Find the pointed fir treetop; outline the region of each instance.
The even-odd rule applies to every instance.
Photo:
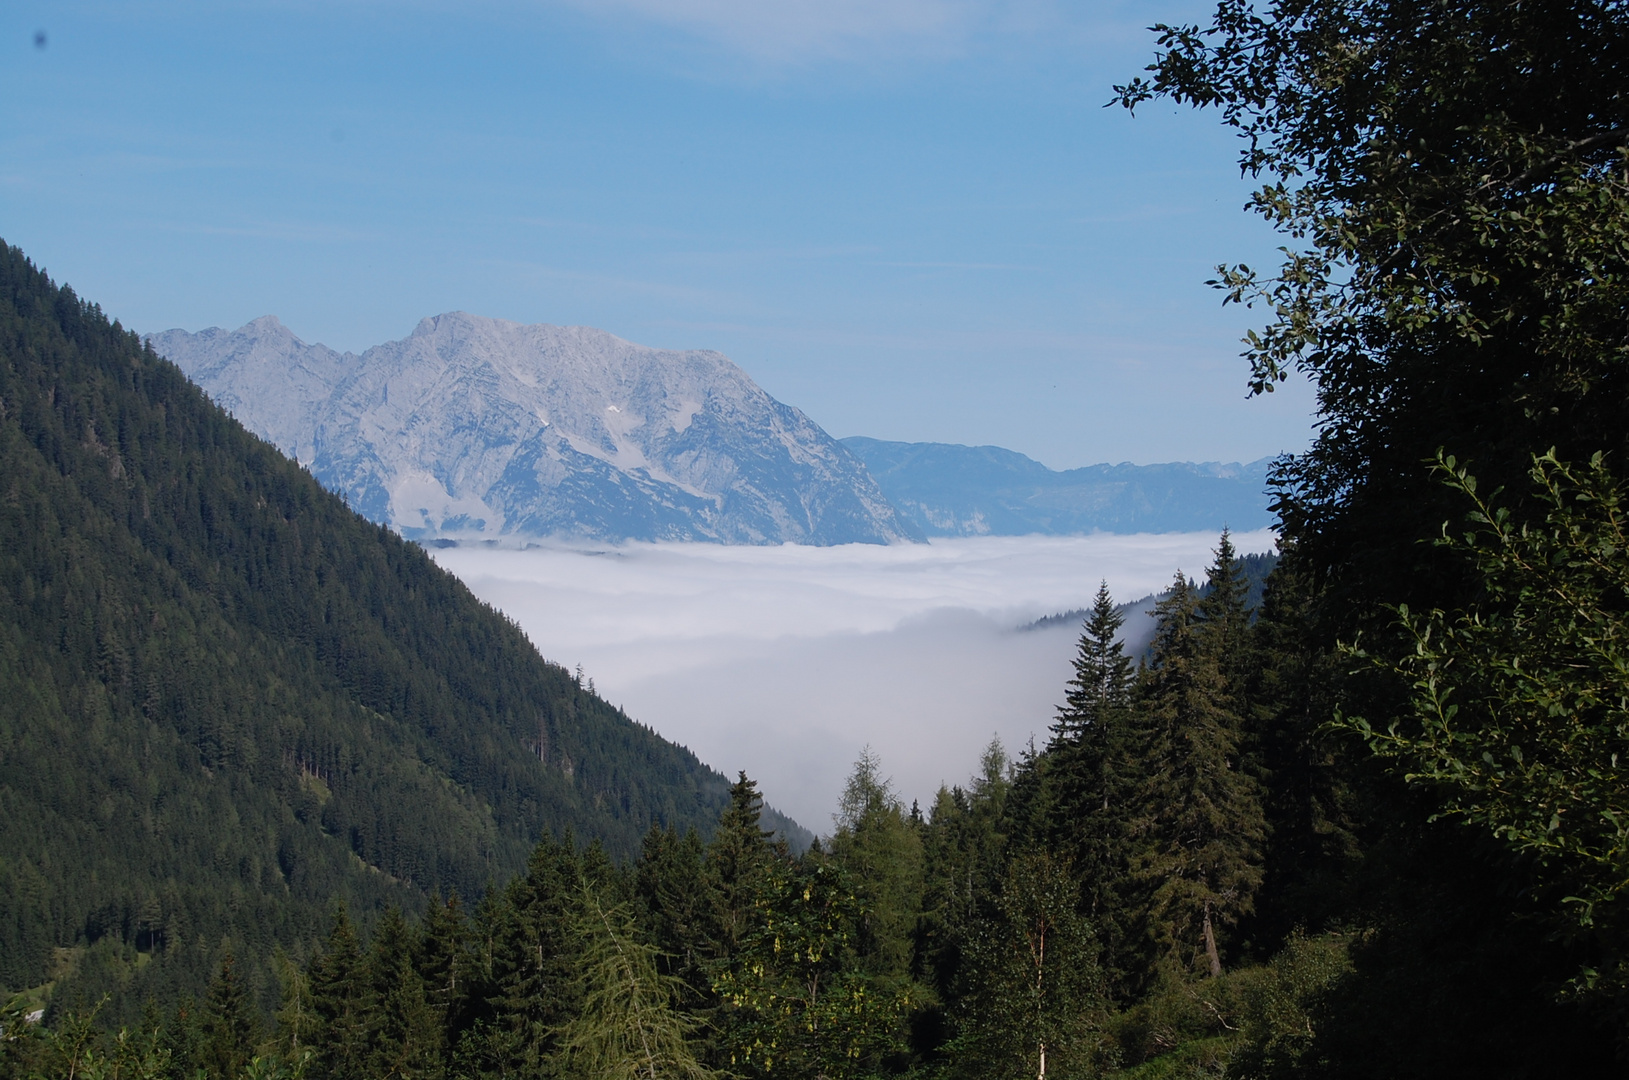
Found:
[[[740,771],[736,783],[732,784],[729,791],[730,803],[721,816],[718,831],[720,835],[727,834],[745,836],[753,834],[763,841],[769,841],[774,835],[772,830],[761,829],[763,801],[755,783],[744,771]]]
[[[1201,621],[1219,630],[1227,645],[1235,644],[1247,621],[1246,599],[1249,587],[1228,530],[1224,529],[1215,553],[1215,560],[1207,572],[1207,583],[1204,595],[1198,606],[1197,615]]]
[[[1156,621],[1156,632],[1150,648],[1150,670],[1157,675],[1161,670],[1192,658],[1197,644],[1194,625],[1198,611],[1199,599],[1198,591],[1179,568],[1167,596],[1158,601],[1151,615]]]
[[[1128,703],[1132,678],[1132,662],[1124,653],[1119,637],[1124,622],[1103,580],[1096,595],[1092,609],[1085,619],[1074,663],[1074,677],[1067,683],[1066,698],[1052,727],[1054,747],[1079,738],[1083,732],[1097,723],[1106,711],[1123,707]]]

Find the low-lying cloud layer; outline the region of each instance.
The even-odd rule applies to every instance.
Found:
[[[437,550],[435,559],[519,623],[546,657],[571,666],[581,663],[601,694],[729,775],[742,768],[757,780],[771,802],[817,832],[827,832],[840,787],[862,747],[871,745],[904,798],[928,802],[941,782],[962,782],[993,733],[1014,751],[1033,737],[1042,744],[1069,672],[1078,628],[1018,629],[1040,616],[1087,605],[1102,578],[1120,601],[1136,599],[1166,586],[1178,567],[1197,576],[1209,562],[1217,538],[1209,534],[943,539],[928,545],[813,547],[730,547],[710,544],[632,545],[608,548],[537,547],[524,550],[466,547]],[[1270,550],[1271,533],[1236,536],[1241,551]]]

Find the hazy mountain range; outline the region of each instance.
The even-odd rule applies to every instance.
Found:
[[[1195,463],[1094,465],[1057,472],[1017,452],[993,446],[893,442],[850,436],[840,442],[863,462],[904,521],[928,537],[945,536],[1202,531],[1228,526],[1240,532],[1264,528],[1273,523],[1265,484],[1271,457],[1247,464]]]
[[[1095,465],[1059,472],[1010,450],[935,443],[898,443],[860,437],[835,440],[799,410],[773,399],[719,352],[645,348],[594,328],[520,324],[456,312],[422,320],[410,336],[353,354],[303,342],[271,315],[237,329],[169,330],[146,339],[248,427],[296,459],[364,515],[417,540],[555,536],[596,540],[696,540],[729,543],[891,543],[943,536],[1158,532],[1262,528],[1271,522],[1264,491],[1267,460],[1238,464]]]
[[[422,320],[410,336],[353,354],[304,343],[270,315],[235,330],[169,331],[147,339],[244,424],[297,459],[360,512],[413,538],[568,535],[604,540],[701,540],[731,543],[887,543],[921,538],[902,523],[861,463],[800,411],[773,399],[722,354],[706,351],[668,351],[641,347],[594,328],[518,324],[456,312]]]

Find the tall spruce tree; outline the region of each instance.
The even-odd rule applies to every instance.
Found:
[[[1250,663],[1248,634],[1251,614],[1246,606],[1249,587],[1228,530],[1223,529],[1214,560],[1207,573],[1206,586],[1195,610],[1205,648],[1213,654],[1227,683],[1237,711],[1244,713],[1244,677]]]
[[[696,830],[688,830],[682,835],[675,829],[654,826],[645,838],[641,857],[634,870],[634,891],[662,973],[680,979],[681,1001],[688,1006],[706,1007],[711,1001],[707,971],[709,899],[706,888],[706,848]]]
[[[493,959],[491,1010],[493,1015],[487,1067],[497,1071],[520,1071],[547,1076],[557,1067],[557,1034],[578,1010],[581,988],[577,975],[579,940],[575,931],[579,886],[584,874],[583,861],[570,837],[559,843],[545,837],[533,851],[525,876],[515,879],[506,890],[504,908]]]
[[[457,1033],[464,1024],[469,998],[476,979],[476,958],[473,953],[472,932],[458,895],[454,892],[444,900],[434,896],[417,930],[414,966],[423,985],[426,1002],[440,1027],[442,1046],[448,1050],[453,1046]]]
[[[1240,719],[1234,710],[1221,656],[1206,640],[1198,592],[1179,571],[1170,594],[1155,607],[1158,626],[1140,697],[1143,736],[1139,755],[1144,781],[1132,827],[1131,873],[1144,914],[1145,941],[1153,965],[1174,964],[1180,970],[1199,968],[1214,976],[1223,970],[1218,932],[1250,911],[1261,877],[1260,854],[1265,831],[1257,781],[1239,766]]]
[[[209,989],[201,1015],[199,1063],[210,1077],[235,1080],[254,1055],[260,1035],[260,1016],[238,971],[234,955],[227,952]]]
[[[369,1076],[381,1080],[415,1080],[440,1074],[443,1052],[441,1023],[426,998],[424,983],[414,965],[415,932],[395,908],[386,910],[375,931],[366,963],[373,1004],[369,1021],[370,1063]]]
[[[1127,870],[1127,830],[1137,781],[1130,756],[1135,745],[1135,718],[1132,706],[1134,668],[1119,639],[1124,622],[1104,581],[1085,621],[1065,699],[1053,724],[1048,779],[1056,793],[1049,801],[1053,818],[1045,832],[1051,845],[1071,858],[1081,889],[1082,910],[1096,928],[1111,986],[1119,990],[1130,928],[1121,901],[1122,886]]]
[[[922,912],[917,926],[915,970],[939,1000],[927,1000],[913,1018],[915,1048],[930,1060],[941,1060],[954,1041],[964,1016],[959,1006],[976,978],[968,962],[969,948],[982,920],[994,915],[1008,848],[1006,809],[1012,785],[1009,759],[999,739],[993,737],[981,756],[979,770],[968,787],[940,788],[924,832],[924,886]]]
[[[312,1008],[317,1019],[311,1045],[316,1055],[312,1065],[312,1075],[322,1080],[339,1080],[364,1074],[368,1066],[368,1025],[372,1007],[371,988],[366,977],[363,954],[346,907],[341,904],[336,907],[333,926],[320,953],[312,962],[309,975]]]
[[[1280,561],[1266,582],[1261,609],[1252,629],[1248,727],[1258,753],[1264,784],[1264,811],[1268,827],[1263,882],[1249,935],[1268,950],[1299,928],[1316,933],[1338,921],[1347,899],[1346,879],[1362,855],[1358,838],[1357,799],[1351,780],[1351,748],[1326,734],[1349,663],[1320,645],[1315,612],[1316,594],[1311,571],[1293,544],[1284,545]]]
[[[1102,581],[1084,623],[1073,665],[1074,674],[1067,684],[1065,700],[1052,726],[1052,746],[1102,746],[1106,722],[1129,705],[1133,683],[1134,668],[1119,639],[1125,620],[1116,608],[1106,582]]]
[[[749,929],[769,868],[778,857],[772,831],[761,828],[762,800],[755,783],[742,771],[730,790],[730,800],[706,853],[706,882],[711,902],[709,934],[715,960],[726,961],[737,952]]]

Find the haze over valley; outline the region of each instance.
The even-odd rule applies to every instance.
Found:
[[[1211,559],[1216,533],[1158,535],[939,539],[930,544],[744,547],[686,544],[601,547],[537,546],[521,550],[467,546],[431,550],[434,559],[519,623],[544,655],[585,671],[601,694],[729,776],[745,768],[783,811],[816,833],[828,833],[842,783],[863,747],[870,745],[904,797],[928,805],[941,782],[960,784],[993,734],[1015,753],[1032,737],[1045,744],[1081,628],[1078,619],[1034,631],[1019,629],[1039,617],[1086,606],[1103,578],[1119,599],[1134,600],[1168,587],[1177,566],[1198,575]],[[1268,550],[1273,538],[1266,531],[1236,536],[1241,551]],[[1147,637],[1153,622],[1139,613],[1127,631]]]

